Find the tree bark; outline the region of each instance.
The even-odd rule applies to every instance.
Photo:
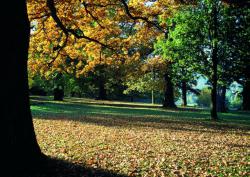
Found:
[[[185,106],[186,108],[187,104],[187,85],[186,81],[182,81],[181,83],[182,97],[182,106]]]
[[[216,0],[213,2],[212,13],[212,22],[211,29],[213,33],[212,40],[212,57],[211,55],[212,61],[212,70],[211,81],[212,85],[211,96],[211,118],[212,120],[216,120],[218,119],[217,110],[217,92],[218,70],[217,65],[218,67],[218,11],[217,7],[218,3]]]
[[[211,118],[212,120],[216,120],[218,119],[217,110],[217,64],[213,63],[213,67],[212,82],[211,98]]]
[[[217,102],[217,111],[219,112],[223,112],[223,113],[227,112],[226,103],[226,86],[222,86],[218,89]]]
[[[171,74],[170,76],[169,72],[167,72],[164,74],[165,86],[164,99],[163,103],[163,107],[168,108],[176,108],[175,102],[174,99],[174,88],[173,83],[171,78]]]
[[[105,87],[105,66],[102,64],[101,63],[97,69],[98,71],[99,69],[98,80],[98,95],[97,99],[100,100],[107,100],[107,93]],[[101,53],[100,55],[100,63],[101,61]]]
[[[107,96],[105,86],[104,80],[101,75],[99,78],[99,84],[98,82],[99,86],[98,97],[97,99],[102,100],[106,100],[107,98]]]
[[[54,79],[54,87],[55,85],[53,92],[54,90],[54,100],[57,101],[63,101],[64,97],[64,81],[63,74],[61,73],[57,73],[56,77]]]
[[[242,106],[243,110],[250,110],[250,79],[248,79],[244,85],[243,88],[242,96],[243,98],[243,102]]]
[[[64,96],[64,92],[63,88],[59,87],[56,87],[54,90],[54,100],[57,101],[63,101]]]
[[[9,13],[1,11],[2,26],[3,25],[1,29],[3,34],[1,40],[2,44],[1,51],[2,80],[1,93],[1,102],[3,103],[1,107],[1,150],[1,158],[2,162],[1,169],[1,175],[6,172],[11,173],[20,170],[28,170],[40,163],[43,156],[37,142],[34,130],[30,108],[28,83],[27,66],[30,31],[30,26],[27,14],[26,4],[26,0],[17,0],[14,6],[12,1],[6,1],[7,7],[12,8]]]

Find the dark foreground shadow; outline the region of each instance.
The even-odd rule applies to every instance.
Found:
[[[47,158],[45,163],[38,168],[39,169],[33,170],[29,169],[24,172],[18,172],[20,173],[15,172],[11,174],[7,175],[7,174],[3,176],[0,174],[1,177],[127,177],[126,175],[118,174],[114,172],[103,169],[97,168],[91,168],[87,167],[83,164],[76,164],[66,161],[58,159],[48,158]]]

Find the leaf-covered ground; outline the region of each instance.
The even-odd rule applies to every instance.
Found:
[[[149,176],[147,177],[161,176],[250,176],[250,112],[233,112],[225,114],[220,114],[222,120],[218,122],[212,122],[208,120],[209,114],[206,110],[191,109],[165,110],[157,106],[133,104],[125,104],[113,102],[99,102],[87,100],[73,99],[69,99],[62,103],[50,101],[46,99],[33,99],[32,104],[32,109],[34,117],[34,123],[37,136],[40,145],[44,153],[52,157],[68,161],[72,164],[93,170],[103,170],[112,172],[112,175],[117,174],[121,174],[125,176]],[[68,172],[65,176],[72,176],[68,173],[79,173],[75,176],[89,176],[80,170]],[[108,172],[103,175],[108,177]]]

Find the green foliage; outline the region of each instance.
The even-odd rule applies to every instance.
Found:
[[[32,94],[43,95],[45,94],[46,95],[52,94],[53,83],[50,81],[39,75],[36,75],[32,77],[29,77],[29,86],[31,93]],[[42,94],[43,92],[44,94]]]
[[[168,25],[169,25],[168,34],[167,38],[165,37],[158,39],[154,46],[155,50],[154,53],[163,57],[167,63],[171,66],[170,74],[172,75],[172,79],[176,86],[180,86],[182,81],[186,81],[189,86],[187,86],[191,88],[196,85],[194,81],[198,79],[197,70],[201,68],[197,62],[196,58],[200,57],[196,44],[199,43],[200,38],[196,38],[197,35],[202,35],[200,31],[200,26],[202,25],[202,21],[197,12],[194,12],[190,7],[185,7],[177,12],[172,18],[165,19]]]
[[[209,74],[209,67],[211,64],[211,60],[207,59],[210,51],[208,32],[209,27],[209,17],[207,13],[208,8],[206,3],[204,4],[201,3],[197,6],[185,7],[181,9],[175,14],[173,18],[167,19],[167,23],[172,27],[169,30],[168,38],[159,40],[155,46],[156,52],[162,55],[165,59],[175,63],[173,68],[175,73],[178,73],[178,79],[189,79],[193,77],[195,72],[200,73],[207,75]]]
[[[229,7],[225,7],[221,10],[222,18],[223,18],[220,30],[221,37],[220,42],[221,40],[220,46],[221,44],[220,57],[223,58],[227,58],[221,61],[219,66],[220,82],[230,84],[234,81],[245,80],[245,73],[247,69],[250,65],[250,61],[249,59],[250,55],[249,51],[250,39],[250,28],[249,24],[250,16],[250,12],[249,8],[239,8],[231,6],[227,6]]]
[[[154,90],[160,93],[164,92],[163,91],[163,85],[164,85],[163,81],[163,77],[151,76],[154,74],[150,72],[151,73],[147,73],[142,76],[135,78],[131,78],[126,82],[126,86],[129,87],[123,92],[126,94],[128,94],[133,91],[137,91],[141,93],[151,93],[152,90]]]
[[[121,71],[120,73],[119,68],[112,67],[114,66],[102,65],[104,66],[97,66],[94,71],[89,72],[87,75],[83,75],[77,78],[74,73],[60,72],[55,71],[51,72],[47,72],[48,74],[46,78],[41,74],[38,73],[34,76],[29,75],[29,86],[30,88],[34,87],[40,90],[44,90],[48,95],[53,95],[53,89],[57,87],[62,87],[66,96],[83,97],[92,98],[96,98],[98,94],[99,86],[99,82],[101,78],[104,82],[105,88],[110,99],[121,99],[124,97],[123,93],[124,87],[122,81],[123,76]]]
[[[197,104],[201,107],[208,107],[206,108],[210,107],[211,101],[211,90],[208,88],[204,88],[201,92],[199,96],[198,94]]]
[[[242,90],[243,90],[242,86],[235,82],[231,84],[227,93],[227,95],[229,102],[229,108],[232,109],[241,109],[242,101],[243,103],[242,96]]]
[[[238,96],[236,98],[231,101],[229,106],[230,106],[231,109],[240,109],[242,104],[242,98]]]
[[[196,5],[186,6],[182,7],[171,19],[165,19],[169,27],[168,32],[168,37],[159,39],[155,45],[155,53],[160,55],[172,64],[172,76],[176,81],[184,80],[188,81],[193,80],[197,74],[202,74],[208,78],[210,84],[214,83],[218,81],[218,86],[223,86],[227,87],[234,81],[238,81],[244,85],[244,83],[249,77],[250,60],[249,59],[249,40],[250,42],[249,34],[250,30],[248,22],[250,18],[249,14],[249,9],[243,8],[239,9],[232,6],[227,6],[220,0],[199,0]],[[204,100],[204,106],[209,106],[208,97]],[[215,72],[217,69],[216,77],[213,77]]]
[[[245,66],[241,66],[247,63],[249,56],[248,46],[249,42],[249,25],[247,25],[247,20],[249,20],[249,9],[234,9],[233,7],[222,4],[221,1],[217,0],[218,18],[219,23],[217,27],[218,33],[218,39],[214,39],[211,27],[213,18],[212,11],[213,4],[216,1],[205,0],[200,0],[196,6],[186,6],[181,9],[171,18],[166,20],[169,27],[168,39],[159,39],[155,46],[155,52],[159,54],[169,61],[174,63],[173,68],[174,73],[180,73],[177,78],[191,78],[196,73],[202,74],[211,79],[212,65],[211,61],[212,45],[214,40],[217,40],[219,49],[218,52],[218,72],[219,84],[229,84],[238,76],[243,74],[239,74]]]

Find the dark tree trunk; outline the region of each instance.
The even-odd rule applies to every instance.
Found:
[[[28,51],[30,32],[30,27],[27,15],[26,4],[26,0],[17,0],[14,6],[12,1],[6,1],[7,7],[12,9],[8,11],[1,12],[2,34],[1,43],[2,41],[1,52],[2,79],[1,94],[1,102],[3,103],[1,107],[1,136],[2,134],[1,143],[1,161],[3,162],[1,166],[1,176],[6,171],[9,173],[15,172],[22,169],[27,170],[37,165],[43,157],[36,139],[32,119],[30,108],[28,84],[27,67]]]
[[[187,82],[186,81],[182,81],[181,85],[182,97],[182,106],[187,106]]]
[[[211,96],[211,118],[212,120],[216,120],[218,119],[217,110],[217,85],[218,77],[217,73],[218,59],[218,11],[217,7],[218,3],[217,0],[216,0],[213,2],[212,13],[212,24],[211,28],[212,32],[212,57],[211,55],[212,61],[212,70],[211,81],[212,85]]]
[[[53,91],[54,91],[54,100],[57,101],[63,101],[64,97],[64,81],[63,74],[61,73],[57,73],[56,77],[54,79],[54,85],[55,87]]]
[[[71,93],[70,91],[70,96],[73,97],[75,97],[76,93],[77,92],[72,91]]]
[[[59,87],[56,87],[54,90],[54,100],[57,101],[63,101],[64,96],[64,92],[63,88]]]
[[[226,86],[222,86],[218,89],[217,102],[217,111],[219,112],[223,112],[223,113],[227,112],[226,103]]]
[[[243,105],[242,103],[243,110],[250,110],[250,79],[248,79],[244,85],[243,88],[242,96],[243,98]]]
[[[214,62],[213,65],[215,65],[216,65],[216,67],[214,66],[213,67],[212,82],[211,98],[211,119],[213,120],[217,120],[218,118],[217,111],[217,65]]]
[[[163,107],[168,108],[176,108],[176,106],[174,100],[174,88],[170,74],[167,71],[164,75],[165,85],[164,99],[163,103]]]
[[[100,100],[106,100],[107,98],[107,96],[105,86],[105,66],[102,64],[101,63],[97,69],[99,70],[98,79],[98,95],[97,99]],[[100,55],[100,63],[101,61],[101,53]]]
[[[249,73],[250,69],[250,63],[246,61],[248,61],[249,60],[245,60],[246,62],[245,64],[246,68],[244,69],[243,74],[245,78],[245,82],[242,83],[243,87],[242,97],[243,97],[242,109],[245,110],[250,110],[250,71]]]
[[[96,99],[102,100],[106,100],[107,99],[107,95],[106,92],[104,79],[103,79],[101,75],[99,78],[99,84],[98,82],[99,86],[98,98]]]
[[[99,89],[98,91],[98,95],[97,99],[100,100],[106,100],[107,98],[107,96],[105,86],[105,66],[106,65],[102,64],[102,49],[100,52],[100,59],[99,57],[100,65],[95,69],[99,70],[98,79],[98,85]]]

